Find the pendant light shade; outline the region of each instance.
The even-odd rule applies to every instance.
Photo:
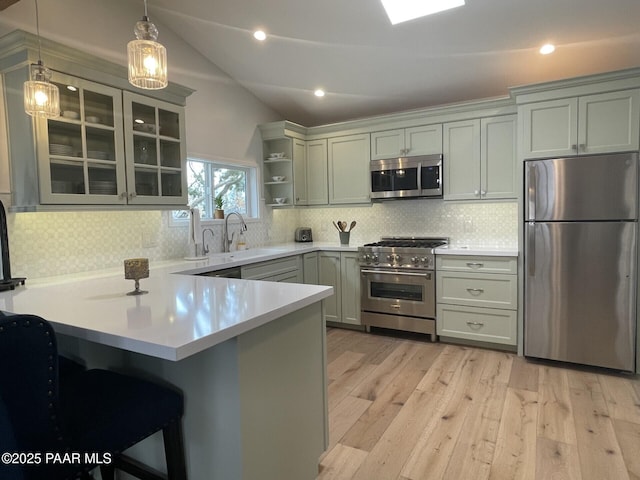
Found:
[[[141,21],[137,21],[134,31],[136,38],[128,43],[128,76],[130,84],[143,89],[161,89],[166,87],[168,83],[167,76],[167,59],[166,48],[156,41],[158,36],[158,31],[155,25],[149,21],[147,14],[147,5],[145,0],[145,14]]]
[[[58,87],[50,82],[51,73],[49,69],[45,67],[41,59],[38,8],[37,0],[35,0],[36,10],[36,20],[38,43],[38,55],[39,59],[37,63],[30,66],[30,80],[26,81],[23,86],[24,100],[24,108],[26,113],[32,116],[42,118],[57,118],[60,114],[60,103]]]

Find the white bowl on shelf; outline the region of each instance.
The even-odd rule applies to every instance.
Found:
[[[272,179],[275,182],[281,182],[285,180],[285,176],[273,176]]]
[[[98,124],[101,123],[101,118],[97,116],[87,116],[86,119],[87,122],[92,123]]]
[[[281,153],[273,153],[269,154],[269,159],[280,159],[284,157],[284,152],[279,152]]]
[[[274,202],[277,204],[285,204],[287,199],[286,197],[276,197],[275,199],[274,197]]]
[[[79,113],[75,111],[67,110],[62,112],[62,116],[65,118],[74,119],[78,119],[79,117]]]

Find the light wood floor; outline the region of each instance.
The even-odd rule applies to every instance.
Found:
[[[612,480],[640,479],[640,381],[638,377],[604,373],[595,369],[562,368],[554,364],[528,361],[509,353],[338,329],[328,329],[328,352],[330,447],[321,459],[318,480],[339,479],[377,480],[459,480],[512,479],[561,480],[567,479]]]

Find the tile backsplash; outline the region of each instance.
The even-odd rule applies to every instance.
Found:
[[[184,225],[171,225],[170,212],[150,211],[117,211],[111,212],[59,212],[13,213],[8,216],[12,270],[14,275],[36,278],[121,266],[123,259],[141,256],[154,260],[177,259],[193,253],[188,248],[188,227]],[[453,203],[430,199],[426,200],[406,200],[376,203],[370,206],[289,208],[285,209],[263,209],[265,213],[260,221],[248,222],[247,241],[250,248],[271,243],[291,242],[296,226],[312,227],[315,241],[338,243],[338,234],[331,222],[339,220],[350,222],[356,219],[357,225],[351,233],[350,245],[359,245],[377,240],[382,236],[400,235],[417,236],[448,236],[453,244],[462,245],[468,244],[517,248],[517,202]],[[213,252],[222,251],[222,224],[212,226],[214,238],[207,234],[207,242]]]

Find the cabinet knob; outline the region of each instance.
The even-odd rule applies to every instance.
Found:
[[[125,199],[127,196],[127,192],[123,192],[118,195],[118,199]]]
[[[577,146],[576,144],[572,144],[571,147],[571,149],[577,151]]]
[[[584,144],[579,144],[579,150],[584,152],[586,149],[586,144],[582,143]]]
[[[480,191],[481,196],[485,196],[487,192],[483,190]]]
[[[480,191],[478,190],[474,190],[474,194],[475,196],[479,196],[480,195]]]
[[[133,192],[129,194],[129,199],[132,199],[136,197],[138,195],[134,192]]]

